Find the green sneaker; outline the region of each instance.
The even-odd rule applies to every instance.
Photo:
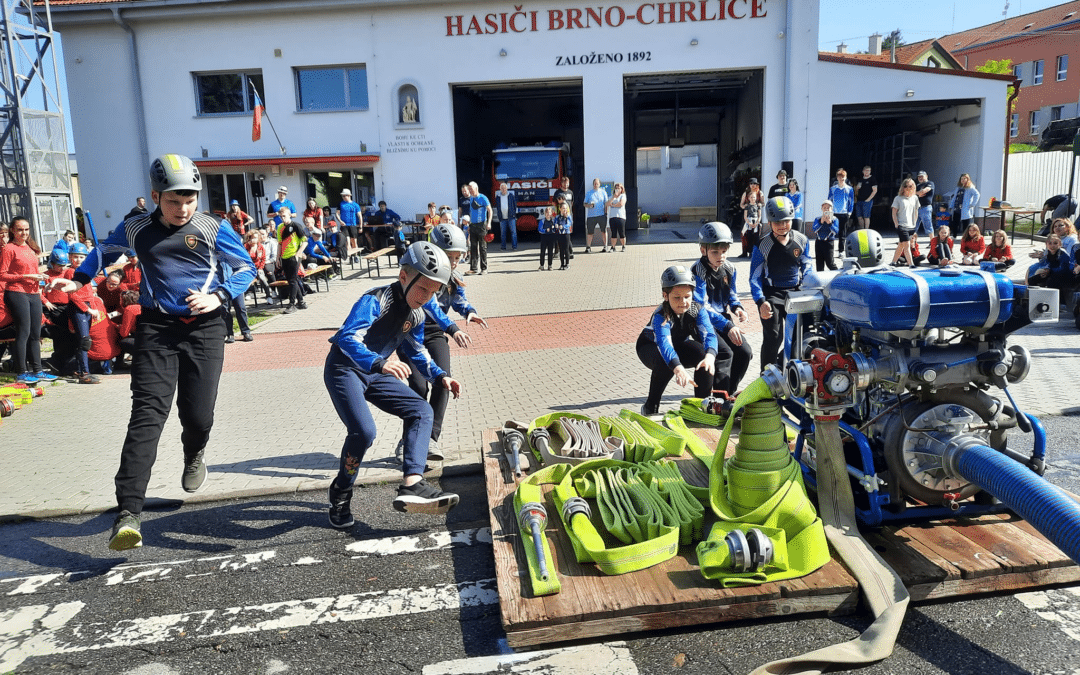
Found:
[[[142,546],[142,536],[140,530],[140,516],[123,509],[118,516],[114,524],[109,544],[110,549],[118,551],[128,550]]]

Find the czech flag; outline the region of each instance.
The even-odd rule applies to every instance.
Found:
[[[260,140],[261,136],[261,128],[262,118],[264,111],[264,106],[257,92],[252,87],[252,91],[254,98],[254,103],[251,138],[253,142]]]

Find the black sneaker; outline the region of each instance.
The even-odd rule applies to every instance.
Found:
[[[182,488],[189,493],[195,493],[204,483],[207,476],[207,469],[203,461],[204,451],[201,451],[191,458],[185,458],[185,464],[182,476]]]
[[[412,486],[399,486],[393,505],[394,509],[400,512],[439,515],[445,514],[459,502],[458,494],[444,492],[422,479]]]
[[[354,525],[354,519],[351,513],[350,504],[353,491],[351,487],[346,489],[336,489],[332,483],[328,489],[328,497],[329,503],[328,516],[330,524],[334,527],[341,529],[348,528]]]
[[[227,344],[231,344],[235,343],[235,339],[234,335],[229,335],[225,338],[224,342]]]
[[[140,528],[140,516],[123,509],[115,520],[109,543],[109,549],[119,551],[142,547],[142,538]]]

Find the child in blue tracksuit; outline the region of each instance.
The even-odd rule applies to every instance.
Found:
[[[815,248],[816,268],[819,272],[824,270],[826,266],[831,270],[838,269],[833,257],[832,242],[837,239],[839,232],[839,220],[834,217],[833,210],[833,205],[831,201],[827,200],[821,204],[822,215],[814,220],[812,229],[816,237],[815,242]]]
[[[411,245],[402,258],[398,282],[369,290],[356,302],[345,322],[330,340],[332,345],[324,366],[324,381],[335,409],[347,428],[338,473],[328,490],[330,524],[337,528],[350,527],[354,522],[350,508],[353,484],[364,455],[375,439],[377,431],[367,401],[405,421],[403,480],[392,503],[395,509],[401,512],[443,514],[459,502],[458,495],[441,491],[423,479],[433,420],[432,407],[406,385],[411,370],[406,363],[387,360],[400,347],[426,380],[446,389],[456,398],[461,392],[461,385],[433,362],[423,345],[425,313],[421,308],[452,278],[450,264],[445,252],[422,240]]]
[[[540,264],[539,271],[545,271],[545,255],[546,257],[546,270],[550,271],[556,245],[556,240],[557,236],[556,231],[555,212],[554,208],[550,206],[546,208],[544,216],[538,223],[538,232],[540,236]]]
[[[766,205],[766,214],[771,232],[762,238],[752,257],[749,283],[752,296],[758,308],[763,330],[763,336],[760,357],[762,371],[770,364],[783,365],[783,352],[786,314],[785,305],[789,292],[800,288],[804,277],[812,274],[812,258],[808,250],[808,241],[805,236],[791,228],[794,209],[789,199],[781,196],[769,200]]]
[[[1072,260],[1069,254],[1062,246],[1062,241],[1059,235],[1051,234],[1046,240],[1046,249],[1042,259],[1030,266],[1027,273],[1027,285],[1032,286],[1039,286],[1058,289],[1062,291],[1070,287],[1073,281],[1072,268]]]
[[[471,343],[471,337],[459,328],[447,315],[451,307],[469,322],[478,324],[486,329],[486,322],[466,298],[463,278],[456,270],[461,257],[468,249],[468,241],[463,231],[454,225],[440,223],[431,230],[431,243],[445,252],[450,262],[452,272],[450,282],[437,292],[423,307],[425,315],[423,345],[436,365],[444,371],[450,374],[450,353],[447,336],[452,337],[460,347],[467,348]],[[431,387],[418,369],[413,368],[409,378],[409,387],[424,399],[429,401],[433,412],[433,421],[427,458],[441,461],[444,457],[438,445],[449,394],[443,387]],[[407,362],[408,354],[399,348],[398,355],[402,362]],[[403,438],[398,448],[405,446]]]
[[[693,380],[695,387],[695,397],[705,398],[712,394],[717,350],[717,338],[703,308],[692,300],[696,285],[693,274],[685,266],[670,266],[661,275],[663,303],[655,309],[649,322],[640,334],[636,344],[636,351],[642,363],[652,371],[648,395],[641,409],[642,415],[652,415],[658,413],[660,400],[667,385],[674,376],[679,386],[686,386]],[[694,364],[690,371],[685,364]]]
[[[752,357],[752,350],[741,330],[733,321],[732,314],[742,323],[749,319],[738,298],[736,291],[736,272],[734,266],[725,259],[734,237],[726,224],[718,222],[704,224],[698,233],[698,240],[701,257],[691,268],[695,281],[694,302],[701,306],[714,329],[718,338],[714,383],[715,389],[734,394],[747,370]]]
[[[571,252],[571,238],[573,226],[573,221],[568,203],[562,202],[559,206],[559,213],[555,219],[557,236],[556,241],[558,246],[561,264],[559,270],[565,270],[569,268],[569,264]]]

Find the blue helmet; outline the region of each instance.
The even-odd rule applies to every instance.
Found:
[[[49,258],[49,265],[66,266],[70,264],[70,260],[67,252],[59,248],[54,248]]]
[[[137,257],[137,252],[133,249],[129,248],[125,253],[126,258],[130,258]]]
[[[77,254],[86,256],[89,255],[89,249],[83,242],[77,242],[70,245],[69,250],[69,254]]]

